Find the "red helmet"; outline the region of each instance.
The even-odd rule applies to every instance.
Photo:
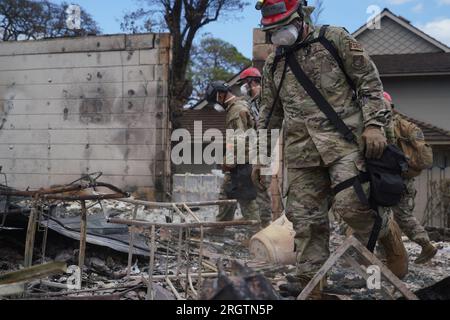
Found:
[[[393,100],[391,96],[388,92],[384,92],[383,95],[385,100],[386,100],[390,103],[392,104],[393,102]]]
[[[299,12],[303,2],[303,0],[265,0],[261,9],[263,17],[261,23],[264,29],[266,28],[277,25],[289,19],[294,13]]]
[[[240,74],[240,82],[244,81],[250,78],[262,78],[262,76],[260,72],[257,68],[252,67],[245,70]]]

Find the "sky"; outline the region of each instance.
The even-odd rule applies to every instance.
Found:
[[[376,11],[387,7],[395,14],[400,15],[409,20],[417,27],[444,43],[450,46],[450,0],[324,0],[324,11],[320,19],[320,24],[327,24],[345,27],[352,33],[365,23]],[[215,37],[220,38],[231,43],[249,59],[252,55],[252,29],[259,26],[260,20],[260,12],[254,9],[254,0],[249,0],[250,5],[244,10],[227,19],[223,19],[207,26],[201,30],[201,34],[209,33]],[[139,7],[139,2],[135,0],[122,0],[118,1],[104,0],[72,0],[71,3],[78,4],[87,10],[99,24],[103,34],[109,34],[122,33],[120,26],[121,17],[127,12]],[[59,0],[52,0],[57,3],[63,2]],[[314,0],[308,2],[313,5]]]

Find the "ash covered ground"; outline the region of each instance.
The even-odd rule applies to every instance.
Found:
[[[127,256],[99,246],[89,245],[86,254],[86,269],[83,275],[83,289],[93,290],[98,295],[121,293],[120,298],[126,300],[142,300],[146,298],[146,286],[138,280],[148,273],[148,257],[136,257],[133,261],[133,282],[126,280]],[[223,264],[235,259],[245,263],[268,278],[276,289],[285,282],[286,275],[295,272],[295,266],[279,266],[256,262],[251,259],[247,246],[254,231],[241,227],[222,230],[208,229],[205,233],[204,252],[205,260],[210,266],[209,272],[214,273],[214,267],[220,259]],[[440,250],[437,256],[427,265],[417,265],[413,263],[420,252],[420,247],[405,238],[405,245],[409,254],[410,272],[404,280],[410,290],[415,291],[431,286],[450,276],[450,242],[434,242]],[[328,279],[329,288],[354,299],[383,299],[379,292],[367,290],[364,280],[343,263],[339,263],[330,273]],[[0,231],[0,274],[21,269],[23,261],[24,236],[22,231]],[[64,261],[69,265],[77,265],[78,243],[55,233],[49,235],[45,261],[57,260]],[[93,203],[89,210],[89,214],[101,214],[128,219],[132,217],[134,205],[116,201],[103,201],[101,205]],[[167,270],[173,274],[178,265],[174,254],[165,255],[169,242],[158,243],[158,251],[156,256],[155,275],[163,275]],[[136,219],[157,222],[166,222],[168,217],[172,222],[180,222],[179,217],[170,209],[151,209],[140,206]],[[184,269],[188,268],[193,273],[198,272],[197,258],[199,245],[199,231],[192,230],[190,236],[190,251],[193,256],[188,263],[184,262],[180,268]],[[44,286],[34,282],[31,297],[42,297],[57,295],[61,290]],[[79,215],[80,208],[76,203],[68,206],[61,206],[52,212],[55,218]],[[214,221],[218,207],[197,209],[195,214],[205,221]],[[164,281],[158,283],[158,299],[175,299],[173,292]],[[331,240],[331,247],[334,251],[345,239],[339,234],[337,225],[333,224],[333,232]],[[39,257],[40,243],[38,238],[36,245],[35,265],[44,261]],[[53,282],[66,283],[67,275],[51,278]],[[182,282],[174,282],[174,286],[181,292],[187,284]],[[165,234],[168,240],[171,236],[175,243],[176,234]],[[83,293],[75,296],[89,296],[95,293]],[[122,291],[114,289],[124,285]],[[194,295],[187,298],[194,299]],[[396,294],[396,298],[401,296]]]

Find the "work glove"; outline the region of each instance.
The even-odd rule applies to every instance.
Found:
[[[267,190],[264,184],[263,179],[264,177],[261,176],[261,166],[257,165],[253,166],[252,174],[251,179],[252,177],[252,181],[255,187],[262,192],[266,191]]]
[[[383,132],[381,127],[373,126],[368,126],[364,131],[362,136],[366,151],[366,159],[380,159],[383,155],[384,151],[387,146],[387,140]]]

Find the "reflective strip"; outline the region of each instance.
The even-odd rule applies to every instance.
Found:
[[[282,2],[269,6],[264,6],[261,11],[262,11],[262,15],[264,18],[270,16],[276,15],[277,14],[281,14],[287,12],[287,10],[286,6],[284,2]]]

